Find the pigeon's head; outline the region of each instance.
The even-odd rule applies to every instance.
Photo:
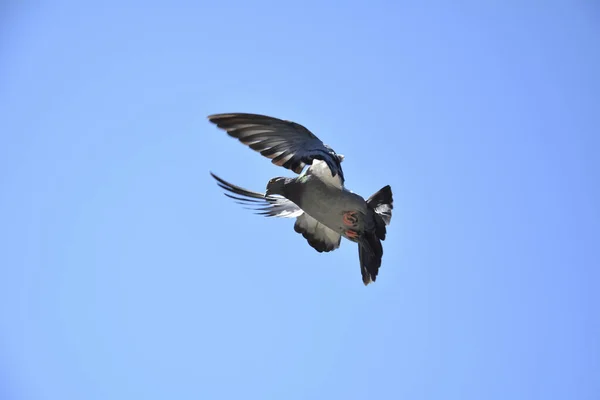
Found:
[[[275,177],[277,178],[272,178],[268,183],[266,189],[266,196],[273,195],[273,194],[282,195],[283,197],[284,191],[284,186],[286,182],[286,178],[282,177]]]

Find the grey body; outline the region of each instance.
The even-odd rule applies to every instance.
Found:
[[[284,183],[282,195],[296,204],[307,214],[330,229],[352,241],[356,242],[365,230],[370,231],[375,227],[374,211],[368,208],[365,199],[361,196],[351,192],[344,188],[340,189],[324,182],[313,174],[292,179]],[[344,223],[344,212],[354,211],[357,218],[356,223],[349,225]],[[346,235],[349,229],[356,231],[359,237]]]

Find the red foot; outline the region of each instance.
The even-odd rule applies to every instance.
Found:
[[[358,219],[356,215],[356,211],[348,211],[343,214],[343,223],[348,226],[355,226],[358,221]]]
[[[351,239],[354,239],[358,237],[358,233],[356,231],[352,230],[347,230],[345,233],[346,236]]]

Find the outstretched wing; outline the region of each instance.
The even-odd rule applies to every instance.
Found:
[[[296,204],[281,196],[277,195],[272,195],[266,196],[263,194],[245,189],[230,183],[224,180],[211,172],[211,176],[216,180],[221,188],[229,192],[223,194],[237,201],[236,203],[244,205],[258,214],[268,217],[275,217],[292,218],[300,216],[304,213]]]
[[[318,159],[327,163],[333,177],[339,174],[340,178],[344,180],[341,165],[343,156],[339,155],[330,147],[326,145],[317,137],[305,127],[297,123],[257,114],[239,113],[209,115],[208,119],[213,123],[241,142],[254,150],[271,159],[273,164],[289,169],[300,175],[306,165],[311,165],[314,159]]]

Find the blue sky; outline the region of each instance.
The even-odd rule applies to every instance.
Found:
[[[600,97],[600,9],[590,1],[403,2],[289,3],[271,1],[147,3],[106,1],[102,7],[84,8],[83,2],[68,1],[4,7],[0,33],[0,398],[5,399],[564,399],[598,399],[600,395],[599,245],[600,229]],[[271,176],[292,176],[208,124],[207,114],[236,111],[261,113],[301,122],[343,155],[348,188],[366,197],[390,183],[396,203],[377,283],[363,287],[356,246],[346,240],[335,253],[317,254],[293,229],[292,221],[261,218],[226,199],[211,179],[208,170],[249,189],[262,190]]]

